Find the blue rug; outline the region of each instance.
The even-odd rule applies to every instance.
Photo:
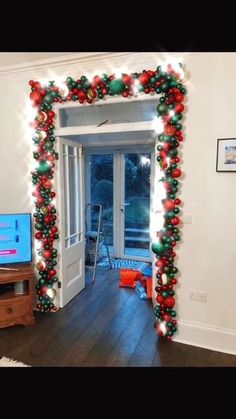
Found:
[[[118,259],[112,258],[111,257],[112,268],[115,269],[121,269],[121,268],[125,269],[142,270],[149,266],[150,266],[150,264],[146,262],[130,260],[131,259],[122,259],[116,258]],[[97,266],[108,267],[109,267],[109,263],[107,258],[98,262]]]

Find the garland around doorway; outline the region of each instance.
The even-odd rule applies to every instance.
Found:
[[[57,209],[54,202],[56,194],[53,188],[53,180],[55,175],[57,155],[55,151],[54,118],[53,104],[71,101],[77,101],[81,104],[86,103],[90,104],[107,96],[121,95],[126,99],[138,92],[154,95],[160,94],[157,105],[157,116],[163,124],[163,132],[159,133],[156,159],[162,174],[159,181],[165,191],[165,197],[162,201],[163,224],[159,231],[155,232],[156,239],[152,244],[152,250],[155,254],[156,280],[156,304],[154,311],[156,319],[155,326],[158,334],[170,340],[177,330],[174,291],[177,280],[178,270],[175,264],[176,253],[174,248],[180,240],[179,219],[181,200],[177,197],[179,189],[179,179],[182,173],[179,167],[181,163],[178,150],[183,139],[182,126],[181,122],[183,114],[186,89],[181,81],[180,74],[169,64],[165,71],[159,65],[156,70],[144,70],[140,73],[124,74],[118,79],[114,74],[110,75],[95,76],[91,81],[84,75],[75,80],[71,77],[67,77],[64,90],[56,85],[54,81],[49,81],[45,87],[37,81],[29,80],[31,88],[30,98],[36,111],[36,116],[32,124],[34,131],[33,141],[35,146],[33,157],[36,161],[36,167],[32,172],[33,194],[35,207],[34,218],[35,238],[38,243],[36,267],[40,275],[36,287],[38,301],[37,308],[42,312],[57,311],[54,303],[58,287],[60,283],[57,275],[57,256],[56,242],[60,236],[57,225]]]

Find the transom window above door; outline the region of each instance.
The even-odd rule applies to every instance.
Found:
[[[156,99],[151,100],[130,100],[129,102],[115,103],[110,104],[112,102],[101,104],[99,101],[99,104],[91,106],[81,105],[66,107],[59,110],[59,124],[61,128],[65,127],[86,126],[98,126],[104,124],[115,124],[132,123],[144,121],[152,121],[156,115]]]

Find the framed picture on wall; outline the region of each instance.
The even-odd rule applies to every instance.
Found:
[[[236,138],[226,138],[224,139],[218,139],[217,144],[216,170],[218,172],[236,172]]]

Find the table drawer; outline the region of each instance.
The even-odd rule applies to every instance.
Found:
[[[32,308],[30,299],[25,299],[24,297],[24,300],[18,301],[16,299],[13,301],[5,302],[1,302],[0,307],[0,323],[4,323],[11,322],[11,321],[32,313]]]

